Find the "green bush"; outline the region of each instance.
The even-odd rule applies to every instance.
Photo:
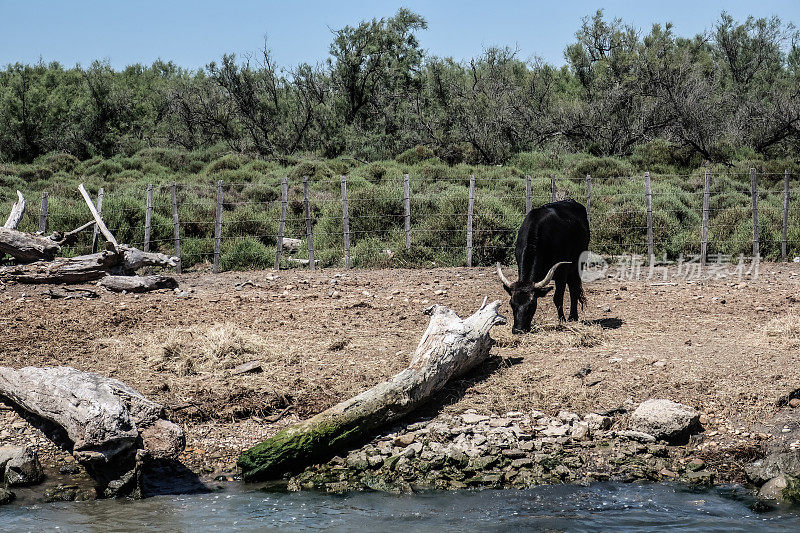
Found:
[[[218,173],[227,170],[237,170],[243,165],[240,156],[233,154],[229,154],[217,159],[216,159],[209,163],[206,169],[206,173],[210,175]]]
[[[73,172],[79,163],[79,160],[73,155],[63,152],[52,152],[39,158],[36,162],[42,166],[47,168],[53,172]]]
[[[196,265],[203,263],[209,263],[213,262],[214,243],[212,238],[196,238],[190,237],[188,238],[183,238],[181,242],[181,264],[184,269],[188,269]]]
[[[224,270],[236,270],[259,269],[269,268],[274,265],[275,255],[275,247],[267,247],[262,242],[255,238],[251,237],[242,237],[223,241],[221,257],[220,258],[220,267]]]
[[[636,175],[636,171],[630,163],[614,157],[588,157],[575,161],[567,171],[567,175],[571,178],[577,180],[583,180],[588,173],[592,178],[600,179],[616,177],[626,177]]]
[[[431,158],[435,155],[432,149],[422,145],[418,145],[415,147],[407,150],[398,155],[395,159],[398,163],[406,165],[414,165]]]

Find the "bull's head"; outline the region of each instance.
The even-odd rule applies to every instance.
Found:
[[[512,333],[524,333],[530,331],[533,317],[537,308],[537,299],[546,295],[554,288],[548,285],[551,281],[557,268],[571,262],[559,262],[552,266],[546,275],[541,281],[533,283],[518,282],[512,283],[503,275],[499,262],[497,265],[497,272],[504,288],[511,296],[510,303],[514,317]]]

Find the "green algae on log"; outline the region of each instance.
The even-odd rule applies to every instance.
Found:
[[[463,320],[448,307],[434,305],[425,311],[432,316],[430,322],[413,356],[409,367],[390,379],[307,420],[289,427],[243,453],[237,462],[246,481],[256,481],[278,477],[286,472],[297,471],[314,461],[327,456],[360,439],[368,436],[372,430],[397,420],[428,400],[451,379],[460,376],[488,358],[491,345],[490,330],[494,325],[503,324],[507,321],[498,312],[500,300],[487,304],[485,299],[478,311]]]

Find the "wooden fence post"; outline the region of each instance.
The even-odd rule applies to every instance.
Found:
[[[172,213],[174,234],[174,256],[178,257],[179,261],[176,267],[176,273],[180,274],[182,271],[182,267],[180,259],[181,257],[181,249],[180,228],[177,199],[176,183],[174,181],[171,186]]]
[[[306,227],[306,232],[309,260],[309,270],[315,270],[314,248],[313,239],[313,234],[310,205],[310,200],[308,180],[308,176],[303,176],[302,180],[303,184],[304,200],[304,212]]]
[[[277,243],[274,270],[280,270],[281,259],[283,248],[283,243],[287,211],[288,195],[288,177],[284,176],[281,182],[281,208],[279,225],[277,239]]]
[[[654,260],[653,237],[652,199],[651,180],[649,172],[645,172],[644,177],[646,200],[647,222],[647,234],[648,260],[651,267]]]
[[[98,214],[102,214],[102,210],[104,193],[104,188],[101,187],[98,192],[96,204],[96,209]],[[93,230],[92,245],[91,251],[95,254],[98,241],[99,232],[99,228],[96,223]]]
[[[591,219],[590,217],[591,209],[591,175],[587,173],[586,178],[586,202],[587,218],[590,222]]]
[[[757,262],[760,258],[759,227],[758,222],[758,198],[757,173],[755,168],[750,168],[751,186],[752,211],[753,227],[753,260]]]
[[[347,193],[346,176],[342,174],[341,179],[341,183],[342,205],[343,211],[342,215],[343,219],[343,232],[345,259],[345,269],[351,269],[350,244],[349,211],[348,206]]]
[[[222,221],[223,205],[223,181],[219,180],[217,184],[217,192],[216,211],[214,237],[214,248],[213,269],[213,273],[218,273],[219,269],[221,246]]]
[[[406,241],[405,239],[406,250],[410,250],[411,246],[411,219],[410,196],[410,183],[409,174],[405,173],[404,176],[404,217]]]
[[[143,252],[150,252],[151,228],[153,201],[153,185],[148,183],[146,191],[146,201],[145,222],[144,233]]]
[[[466,256],[466,267],[472,267],[473,243],[473,222],[475,179],[474,174],[471,174],[469,184],[468,208],[467,217],[467,233]]]
[[[551,202],[555,202],[556,200],[556,191],[555,176],[554,174],[550,174],[551,196]]]
[[[526,215],[531,211],[532,207],[532,195],[531,178],[530,174],[525,176],[526,181],[525,202],[525,211]]]
[[[47,227],[48,217],[47,213],[49,192],[45,191],[42,194],[41,205],[39,217],[39,226],[38,230],[43,234],[47,231]]]
[[[709,170],[705,170],[704,179],[703,208],[702,215],[701,238],[701,264],[705,265],[707,261],[707,245],[708,241],[707,236],[708,232],[709,214],[710,186],[711,175]]]
[[[786,169],[784,175],[784,203],[782,225],[782,233],[781,252],[783,262],[787,261],[787,245],[788,223],[788,217],[790,193],[789,183],[790,179],[790,173],[788,169]]]

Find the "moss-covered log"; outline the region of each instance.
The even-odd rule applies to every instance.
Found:
[[[297,471],[315,460],[325,457],[351,443],[367,436],[378,427],[393,422],[427,401],[451,379],[460,376],[486,359],[491,345],[490,330],[494,325],[505,323],[505,318],[498,314],[499,300],[487,305],[485,300],[480,309],[470,317],[461,320],[452,309],[437,305],[426,310],[432,317],[408,368],[390,379],[305,421],[295,424],[243,453],[238,462],[245,480],[253,481],[277,477],[288,471]]]

